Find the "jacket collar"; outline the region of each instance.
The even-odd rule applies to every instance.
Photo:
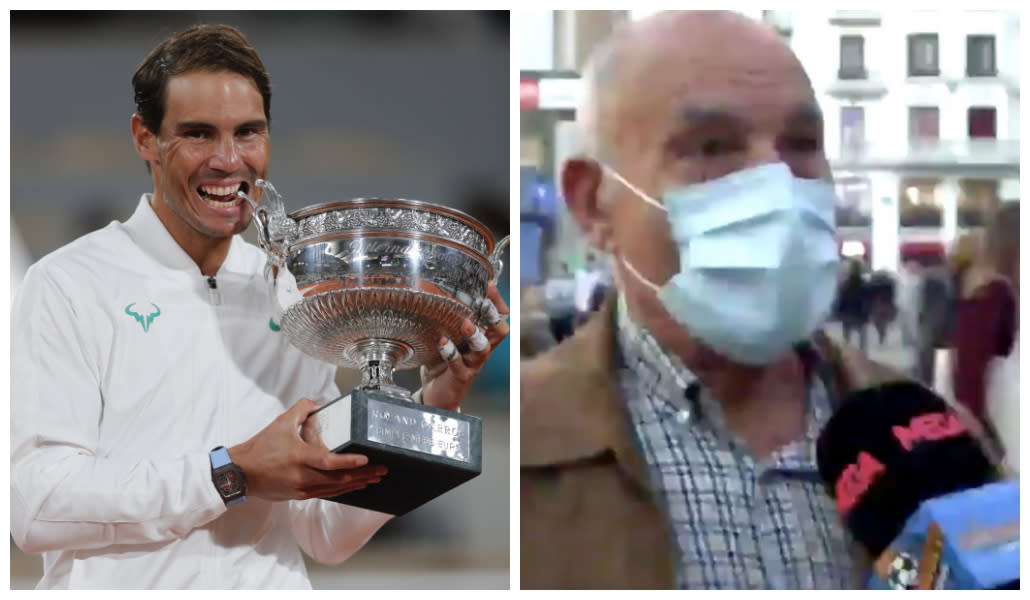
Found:
[[[646,490],[649,486],[649,474],[617,385],[615,374],[617,368],[615,296],[611,294],[599,311],[562,344],[522,364],[521,417],[521,466],[526,467],[552,467],[591,459],[610,452],[625,473]],[[834,406],[850,391],[903,379],[900,375],[836,344],[822,331],[818,331],[810,341],[796,348],[808,374],[821,377]]]
[[[522,365],[521,460],[522,467],[545,467],[588,460],[611,452],[622,471],[644,489],[650,488],[648,470],[637,444],[627,412],[621,401],[615,376],[615,296],[610,296],[598,311],[564,343]]]
[[[159,218],[151,205],[152,194],[146,192],[141,197],[136,209],[132,216],[125,222],[124,227],[135,244],[147,254],[167,268],[201,276],[200,268],[173,237]],[[218,275],[228,272],[248,272],[247,265],[241,247],[246,242],[237,234],[233,238],[225,260],[219,270]]]

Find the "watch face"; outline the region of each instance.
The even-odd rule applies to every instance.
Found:
[[[217,474],[216,484],[221,495],[226,498],[232,497],[241,493],[243,484],[241,474],[233,470],[228,470]]]

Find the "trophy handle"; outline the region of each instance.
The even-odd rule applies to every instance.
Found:
[[[280,267],[285,266],[288,247],[297,230],[297,224],[285,214],[285,204],[282,197],[270,182],[262,179],[256,179],[255,184],[264,190],[266,202],[269,208],[259,205],[248,195],[241,191],[237,194],[247,200],[253,206],[255,225],[257,231],[259,244],[266,253],[268,260],[266,267],[266,278],[268,277],[270,266],[273,278]]]
[[[504,266],[501,257],[505,248],[510,244],[510,235],[500,240],[489,257],[489,261],[494,271],[491,281],[496,284],[502,271]]]
[[[258,238],[259,244],[266,252],[271,253],[273,249],[270,239],[268,228],[268,222],[269,218],[267,209],[259,206],[255,208],[254,216],[256,224]]]

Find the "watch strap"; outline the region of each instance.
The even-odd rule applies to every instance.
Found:
[[[231,459],[226,448],[223,446],[219,446],[211,451],[209,455],[210,457],[212,469],[216,469],[232,463]]]

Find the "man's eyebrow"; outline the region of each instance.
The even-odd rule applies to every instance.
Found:
[[[178,131],[184,131],[194,129],[215,129],[214,124],[196,121],[189,121],[185,122],[176,123],[175,130]]]
[[[176,124],[175,130],[181,132],[196,129],[216,129],[216,126],[210,123],[195,121],[189,121]],[[239,124],[236,129],[250,128],[255,129],[267,129],[267,121],[263,119],[256,119]]]
[[[245,122],[236,127],[238,129],[242,129],[246,128],[251,129],[267,129],[268,125],[267,121],[263,119],[256,119],[249,121]]]
[[[679,120],[683,123],[695,126],[726,124],[738,126],[742,126],[746,124],[746,120],[739,115],[731,111],[724,107],[716,106],[689,106],[679,111]]]

